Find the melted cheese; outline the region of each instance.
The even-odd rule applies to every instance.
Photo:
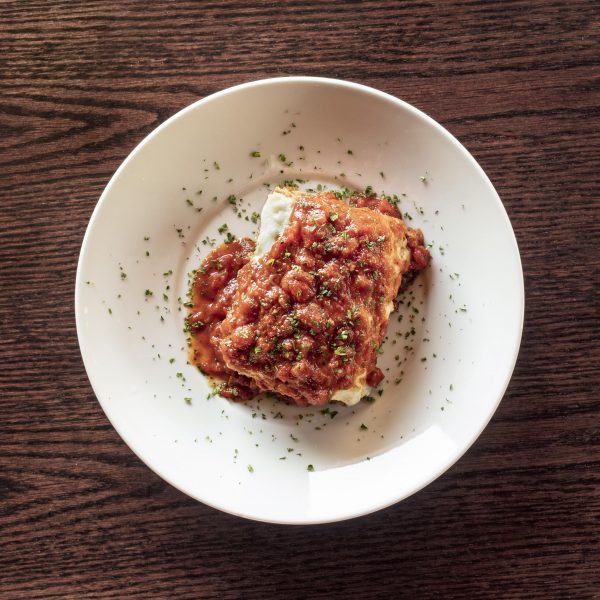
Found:
[[[332,396],[332,400],[336,400],[350,406],[358,403],[363,396],[367,395],[370,388],[366,384],[366,369],[365,369],[355,377],[353,386],[346,389],[337,390]]]

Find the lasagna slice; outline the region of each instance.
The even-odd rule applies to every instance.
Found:
[[[310,194],[279,188],[267,198],[255,251],[238,270],[226,300],[230,305],[220,311],[209,342],[227,372],[241,378],[246,388],[279,393],[300,405],[321,405],[335,399],[353,405],[365,394],[367,386],[377,386],[384,376],[376,364],[377,352],[384,338],[390,314],[404,275],[424,268],[430,259],[421,232],[407,228],[394,206],[373,196],[352,196],[346,200],[333,192]]]

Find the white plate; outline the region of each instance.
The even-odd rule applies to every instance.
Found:
[[[217,93],[184,109],[156,129],[125,160],[104,191],[90,221],[81,250],[76,283],[76,319],[81,352],[92,386],[108,418],[131,449],[161,477],[190,496],[229,513],[263,521],[300,524],[334,521],[366,514],[401,500],[432,481],[456,461],[482,432],[502,397],[516,361],[522,331],[524,296],[520,257],[508,217],[490,181],[468,152],[442,127],[412,106],[374,89],[338,80],[295,77],[252,82]],[[421,227],[432,246],[432,267],[417,279],[402,309],[403,322],[393,315],[385,351],[379,360],[388,380],[376,401],[349,408],[335,406],[336,416],[265,400],[241,405],[213,396],[204,377],[186,362],[186,337],[182,330],[189,273],[207,252],[206,236],[220,240],[217,228],[225,222],[235,234],[250,233],[257,226],[243,218],[260,209],[268,191],[264,184],[293,178],[358,188],[372,185],[376,191],[400,195],[402,211],[412,215],[409,225]],[[236,208],[226,200],[231,193],[244,200]]]

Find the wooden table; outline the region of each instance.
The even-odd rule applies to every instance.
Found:
[[[122,598],[126,597],[255,598],[600,598],[600,407],[598,302],[600,153],[598,4],[592,1],[318,2],[78,2],[4,0],[0,5],[0,598]],[[343,78],[367,84],[403,98],[433,116],[465,144],[492,179],[509,213],[520,246],[526,282],[526,322],[519,361],[503,403],[478,442],[453,468],[423,491],[393,507],[362,519],[324,526],[286,527],[244,521],[199,504],[164,483],[136,458],[110,426],[90,388],[78,351],[73,310],[74,279],[80,244],[94,205],[112,173],[135,145],[168,116],[197,99],[233,84],[291,73]]]

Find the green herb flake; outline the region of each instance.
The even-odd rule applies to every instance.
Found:
[[[368,429],[368,428],[365,424],[361,424],[360,426],[360,430],[363,431],[369,430]]]
[[[252,151],[250,154],[250,156],[255,158],[259,158],[261,157],[261,153],[258,151]]]
[[[144,293],[146,297],[152,296],[153,294],[153,293],[150,289],[146,289]]]
[[[254,469],[252,465],[250,464],[248,464],[247,467],[248,472],[250,473],[254,473]]]
[[[312,472],[314,472],[314,466],[311,464],[310,463],[307,467],[307,471]]]

